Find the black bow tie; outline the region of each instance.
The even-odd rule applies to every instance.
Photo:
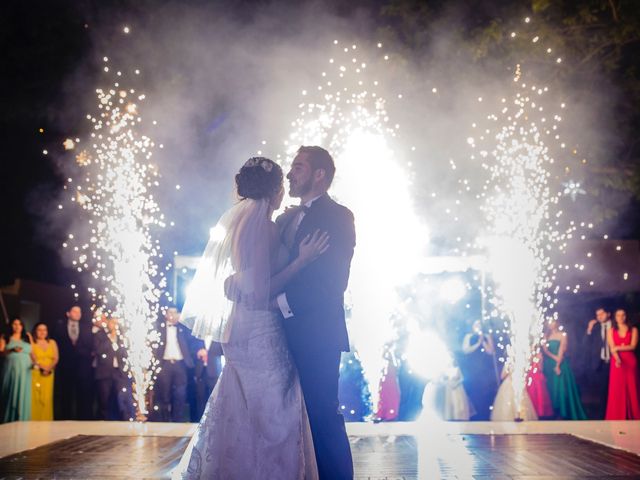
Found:
[[[300,211],[304,212],[305,214],[309,212],[310,209],[311,208],[305,205],[301,205],[300,207]]]

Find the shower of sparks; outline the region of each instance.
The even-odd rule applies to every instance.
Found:
[[[293,131],[285,142],[286,156],[291,159],[299,145],[321,145],[330,151],[336,163],[337,173],[331,193],[354,212],[358,242],[352,265],[347,304],[350,311],[349,328],[351,340],[363,366],[363,374],[369,386],[373,412],[377,411],[380,382],[385,365],[384,352],[385,346],[394,340],[395,333],[393,318],[401,301],[396,288],[411,282],[418,271],[416,259],[421,258],[428,243],[428,231],[415,214],[410,193],[411,187],[410,173],[400,166],[402,154],[391,148],[400,126],[391,123],[385,108],[385,100],[377,91],[380,84],[371,74],[356,45],[343,45],[336,40],[334,44],[334,57],[329,59],[321,82],[313,92],[303,91],[298,117],[292,124]]]
[[[133,383],[133,402],[141,415],[146,413],[145,393],[152,386],[157,366],[153,351],[159,342],[159,335],[155,328],[158,312],[158,300],[166,281],[156,262],[161,255],[158,242],[153,240],[151,231],[164,226],[163,217],[152,193],[159,185],[157,168],[151,161],[155,145],[152,139],[141,132],[146,125],[141,117],[139,104],[144,101],[145,95],[122,85],[126,81],[121,71],[117,73],[117,80],[107,89],[97,89],[97,110],[86,117],[91,126],[91,134],[84,147],[75,157],[77,175],[69,179],[65,188],[70,194],[70,200],[82,209],[82,223],[76,232],[70,233],[64,247],[74,253],[73,265],[79,272],[88,271],[93,279],[89,292],[96,306],[96,310],[120,319],[120,335],[128,353],[126,370]],[[78,144],[81,139],[69,140],[65,140],[65,148]]]
[[[488,293],[490,303],[494,308],[491,316],[505,319],[505,330],[510,340],[507,348],[508,362],[513,372],[513,385],[516,404],[521,405],[532,355],[538,352],[546,319],[557,318],[557,273],[560,266],[556,263],[562,256],[576,229],[575,222],[564,222],[560,201],[565,187],[556,182],[552,174],[569,156],[559,134],[562,117],[556,110],[564,108],[565,104],[554,106],[544,97],[550,89],[527,83],[524,79],[526,72],[519,64],[509,89],[511,93],[500,100],[498,112],[489,115],[484,126],[476,126],[477,136],[467,138],[467,142],[474,150],[472,160],[480,163],[488,175],[482,193],[478,195],[486,222],[484,236],[477,243],[487,254],[487,269],[495,285]]]
[[[563,194],[568,196],[573,200],[571,201],[576,201],[577,195],[586,195],[586,191],[584,190],[579,182],[573,181],[572,180],[562,184],[564,188]]]

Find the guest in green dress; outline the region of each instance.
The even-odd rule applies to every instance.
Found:
[[[568,338],[566,332],[562,331],[556,321],[552,321],[548,326],[548,333],[542,345],[544,356],[543,370],[556,417],[571,420],[583,420],[587,418],[582,405],[577,384],[566,355]]]
[[[0,391],[0,411],[2,423],[31,420],[31,384],[32,360],[30,355],[31,351],[31,343],[22,321],[17,317],[11,324],[12,332],[9,336],[0,338],[0,353],[5,357],[2,372],[2,379]]]

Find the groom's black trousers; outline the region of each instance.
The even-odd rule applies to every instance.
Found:
[[[339,413],[338,386],[341,353],[333,350],[320,350],[311,352],[308,347],[303,349],[299,348],[295,345],[289,346],[297,368],[309,418],[314,444],[320,480],[349,480],[353,478],[353,466],[350,448],[343,416]]]

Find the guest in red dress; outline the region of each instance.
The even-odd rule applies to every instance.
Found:
[[[640,408],[638,384],[638,371],[637,360],[634,351],[638,343],[638,328],[628,326],[626,311],[619,308],[615,313],[615,322],[613,328],[608,331],[608,340],[612,358],[610,369],[609,391],[606,416],[606,420],[624,420],[629,419],[640,420]]]
[[[554,417],[554,412],[553,407],[546,384],[546,379],[543,372],[542,367],[543,360],[542,355],[539,353],[533,356],[531,365],[527,377],[527,391],[539,418],[548,417]]]
[[[388,363],[381,382],[380,391],[380,396],[378,408],[376,416],[379,420],[386,421],[392,421],[397,419],[398,415],[400,400],[400,391],[398,382],[397,371],[393,356],[389,355]]]

